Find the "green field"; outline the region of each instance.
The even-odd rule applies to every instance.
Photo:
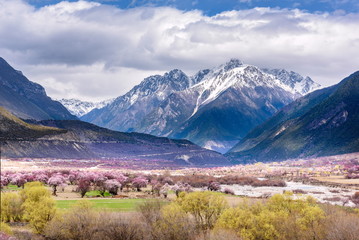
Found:
[[[152,200],[144,199],[90,199],[92,200],[87,200],[93,204],[94,208],[107,210],[114,211],[135,211],[137,206],[142,203],[146,201],[150,201]],[[57,200],[56,203],[57,208],[62,209],[68,209],[73,205],[79,200]]]
[[[85,196],[90,197],[101,197],[100,191],[96,190],[91,190],[93,191],[88,191],[85,195]],[[105,197],[111,197],[112,195],[106,191],[104,194]]]
[[[21,190],[22,188],[15,185],[12,185],[10,184],[6,186],[7,187],[3,189],[6,191],[7,190],[13,190],[11,191],[17,190]]]

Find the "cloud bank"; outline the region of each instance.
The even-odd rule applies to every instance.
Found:
[[[265,8],[255,8],[247,10],[223,12],[214,16],[205,16],[200,10],[182,11],[168,7],[141,7],[123,10],[114,6],[85,1],[71,2],[64,2],[40,8],[35,8],[27,3],[19,0],[0,0],[0,55],[15,67],[23,71],[30,79],[43,85],[50,96],[57,98],[64,97],[76,97],[87,100],[97,100],[122,95],[149,74],[163,73],[177,67],[192,75],[197,70],[216,66],[234,57],[239,58],[244,62],[262,67],[286,68],[309,76],[324,85],[334,84],[353,71],[358,70],[359,56],[359,14],[344,14],[310,13],[296,10]]]

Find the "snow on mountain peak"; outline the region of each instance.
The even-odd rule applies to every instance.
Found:
[[[315,84],[309,77],[305,78],[294,72],[289,72],[285,70],[265,70],[252,65],[245,64],[238,59],[232,59],[226,63],[211,69],[204,69],[189,77],[178,68],[161,75],[157,75],[146,78],[138,85],[134,87],[124,95],[119,97],[111,105],[85,115],[82,119],[89,122],[120,131],[134,131],[162,136],[166,136],[189,139],[203,146],[212,146],[216,149],[226,148],[242,137],[253,127],[261,123],[282,107],[311,89]],[[210,130],[214,135],[208,136]],[[201,128],[203,132],[199,132]]]
[[[96,108],[99,109],[113,102],[116,99],[110,99],[99,102],[98,102],[80,101],[82,100],[71,98],[73,99],[63,99],[65,98],[58,100],[60,103],[68,109],[70,113],[78,117],[80,117],[86,114]]]
[[[241,60],[234,58],[232,58],[231,60],[224,65],[224,70],[227,71],[241,66],[242,64],[243,66],[243,62]]]
[[[263,71],[274,76],[278,79],[283,83],[299,94],[304,95],[315,90],[320,89],[321,85],[315,82],[309,77],[308,76],[304,78],[304,77],[297,73],[292,71],[288,71],[284,69],[267,69],[265,68],[261,70]]]
[[[196,91],[198,95],[196,106],[191,116],[192,116],[198,111],[201,106],[205,105],[215,100],[219,95],[225,91],[230,88],[234,88],[238,90],[242,88],[242,87],[253,88],[261,86],[264,86],[272,88],[280,88],[286,91],[294,94],[295,93],[290,87],[283,83],[278,79],[274,76],[266,73],[262,71],[262,70],[255,66],[244,64],[237,59],[233,59],[225,65],[214,69],[204,77],[202,81],[191,87],[189,91]]]
[[[195,76],[190,77],[190,82],[191,86],[192,86],[202,81],[211,71],[210,69],[204,69],[202,70],[201,70],[194,75]]]

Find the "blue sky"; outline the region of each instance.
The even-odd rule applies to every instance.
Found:
[[[310,12],[330,12],[343,11],[347,13],[359,11],[359,0],[278,0],[98,0],[94,2],[113,5],[123,9],[132,8],[142,6],[150,6],[154,7],[163,6],[168,6],[187,11],[197,9],[203,11],[204,14],[210,16],[217,14],[224,11],[248,9],[256,7],[286,8],[291,9],[296,8]],[[47,5],[62,2],[58,0],[27,0],[28,2],[37,7],[41,7]],[[76,2],[71,0],[68,2]]]

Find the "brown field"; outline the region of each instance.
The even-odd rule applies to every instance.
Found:
[[[347,185],[358,184],[359,186],[359,179],[345,179],[344,176],[331,176],[327,177],[315,177],[313,178],[319,181],[326,182],[327,182],[343,184],[349,184]]]

